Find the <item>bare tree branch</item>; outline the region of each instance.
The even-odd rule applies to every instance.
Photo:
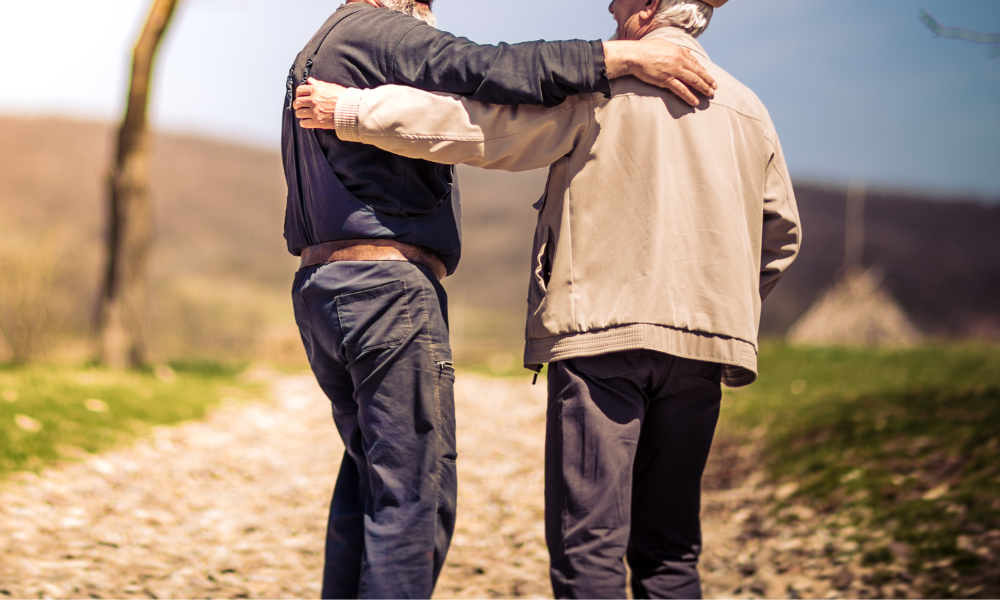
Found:
[[[989,34],[959,28],[947,27],[943,26],[924,10],[921,10],[919,15],[922,22],[937,36],[952,39],[957,39],[980,44],[984,44],[994,46],[989,52],[990,57],[995,57],[1000,56],[1000,33]]]

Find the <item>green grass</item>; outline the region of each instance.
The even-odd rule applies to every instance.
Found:
[[[188,363],[138,373],[114,373],[96,368],[78,368],[59,366],[0,366],[0,479],[16,471],[35,470],[57,461],[107,449],[146,433],[151,426],[168,425],[203,417],[208,407],[228,397],[244,400],[260,393],[258,384],[247,383],[239,378],[243,368],[212,363]]]
[[[793,502],[805,502],[827,514],[847,511],[865,518],[858,529],[879,528],[888,531],[893,539],[911,547],[910,573],[927,572],[935,563],[951,574],[936,578],[925,593],[937,597],[955,594],[954,577],[973,577],[986,566],[964,537],[1000,530],[1000,352],[997,346],[941,346],[902,351],[791,348],[774,344],[763,349],[760,358],[761,380],[751,388],[727,391],[722,428],[738,434],[754,432],[765,440],[764,459],[775,481],[799,483]],[[870,565],[893,562],[886,546],[868,546],[864,559]],[[1000,590],[1000,582],[986,582],[989,589]]]

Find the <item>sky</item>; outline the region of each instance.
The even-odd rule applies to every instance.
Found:
[[[989,46],[937,37],[918,20],[922,8],[944,25],[992,33],[1000,31],[1000,0],[733,0],[718,11],[701,41],[712,60],[754,90],[770,110],[794,178],[839,184],[856,178],[878,187],[898,187],[931,193],[969,193],[1000,202],[1000,58],[989,58]],[[153,127],[277,149],[286,74],[296,54],[341,0],[183,0],[159,55],[151,111]],[[63,115],[91,119],[118,119],[123,108],[131,51],[150,6],[150,0],[52,0],[28,2],[0,1],[0,114]],[[482,43],[515,42],[542,39],[606,39],[615,28],[605,0],[435,0],[441,28]]]

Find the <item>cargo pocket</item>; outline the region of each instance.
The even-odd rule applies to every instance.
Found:
[[[399,345],[408,337],[412,329],[407,300],[406,288],[403,281],[396,281],[378,287],[339,296],[336,300],[338,317],[344,337],[344,346],[350,350],[360,352]]]
[[[438,454],[441,459],[454,463],[457,458],[456,429],[454,397],[454,386],[455,376],[450,344],[431,344],[431,354],[435,376],[435,392],[437,416],[437,426],[439,434],[439,443]]]

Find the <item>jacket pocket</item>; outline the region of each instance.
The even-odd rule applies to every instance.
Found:
[[[543,293],[546,291],[551,277],[552,267],[552,262],[550,249],[551,227],[545,227],[536,249],[534,274],[535,280]]]
[[[547,196],[547,188],[546,192],[541,196],[539,200],[535,202],[532,206],[535,210],[540,212],[543,210]]]
[[[536,230],[532,258],[532,272],[529,284],[528,297],[528,316],[526,326],[526,339],[539,339],[551,336],[542,320],[542,315],[545,310],[547,291],[552,272],[552,258],[553,242],[551,238],[551,227],[539,225]]]
[[[553,175],[552,174],[552,169],[550,168],[546,177],[546,181],[541,198],[532,205],[534,209],[540,213],[542,212],[545,206],[551,183]]]
[[[412,329],[412,325],[409,313],[405,283],[400,280],[373,288],[339,296],[336,301],[338,317],[344,337],[344,346],[350,350],[360,352],[399,345],[408,337]]]

